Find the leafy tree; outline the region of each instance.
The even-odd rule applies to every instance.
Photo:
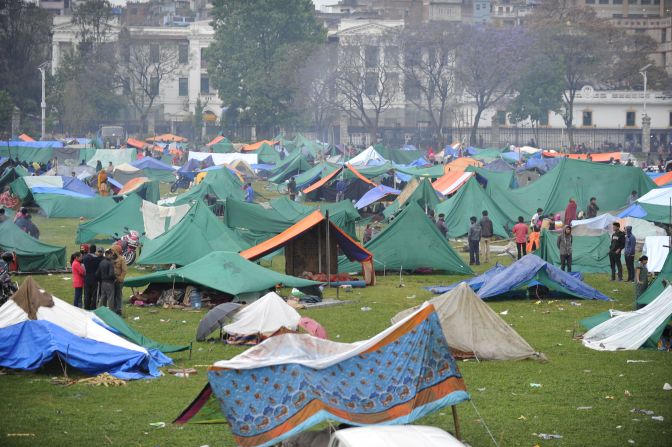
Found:
[[[542,52],[533,50],[529,55],[520,77],[512,87],[518,93],[509,106],[510,117],[513,122],[530,121],[535,132],[535,139],[539,143],[539,126],[548,119],[550,111],[558,113],[562,110],[562,97],[564,90],[564,82],[561,71],[555,62]]]
[[[80,47],[97,45],[106,42],[112,30],[112,7],[108,0],[87,0],[81,3],[74,9],[72,21],[78,28],[77,36],[80,42]]]
[[[41,78],[37,68],[41,64],[49,59],[49,53],[51,42],[51,29],[52,17],[48,11],[33,4],[20,0],[1,0],[0,5],[0,86],[7,91],[15,105],[19,107],[23,113],[31,113],[36,114],[40,111],[41,91]]]
[[[457,28],[448,28],[438,23],[431,23],[418,27],[407,27],[402,33],[399,39],[403,60],[398,58],[399,67],[404,76],[406,99],[424,112],[429,118],[441,148],[447,142],[443,131],[450,111],[451,102],[454,98],[456,77],[455,54],[462,40]]]
[[[465,25],[460,30],[462,44],[457,48],[456,59],[457,81],[463,92],[474,101],[476,107],[470,135],[470,144],[475,145],[478,127],[482,113],[487,109],[498,103],[501,99],[511,92],[513,85],[517,79],[521,64],[525,57],[530,41],[524,29],[518,28],[499,28],[477,25],[473,26]]]
[[[5,132],[11,130],[11,120],[14,107],[11,97],[6,91],[0,89],[0,132]]]
[[[296,78],[302,63],[317,45],[325,41],[326,31],[315,19],[313,3],[309,0],[260,0],[252,2],[244,0],[213,0],[212,23],[215,30],[215,40],[206,53],[208,68],[214,86],[218,89],[219,95],[232,113],[226,113],[230,117],[235,116],[238,121],[257,125],[259,134],[269,136],[273,126],[286,122],[291,118],[291,104],[296,91],[296,85],[290,81]]]

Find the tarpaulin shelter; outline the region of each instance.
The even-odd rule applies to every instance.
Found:
[[[126,182],[117,194],[120,195],[127,195],[132,193],[136,194],[145,200],[154,203],[158,202],[160,198],[160,191],[159,182],[155,180],[152,180],[146,177],[139,177]]]
[[[349,164],[346,164],[324,176],[319,180],[302,190],[303,194],[308,195],[316,199],[335,200],[338,192],[337,189],[338,181],[345,181],[345,188],[343,195],[346,199],[353,200],[358,200],[371,188],[377,186],[377,184],[364,175],[355,167]]]
[[[209,142],[206,146],[208,146],[213,153],[228,153],[235,152],[235,148],[233,144],[230,140],[223,136],[219,135]]]
[[[143,200],[140,208],[144,229],[144,234],[147,239],[154,239],[172,228],[180,222],[188,213],[192,207],[188,204],[179,205],[174,207],[160,206],[150,202]]]
[[[282,161],[282,164],[270,171],[269,181],[273,183],[281,183],[290,178],[310,169],[311,165],[299,151],[294,151],[289,157]]]
[[[178,418],[175,422],[223,421],[230,425],[236,444],[252,447],[265,447],[273,445],[327,420],[343,422],[352,425],[389,424],[408,424],[428,414],[469,399],[464,382],[447,344],[433,306],[427,305],[410,316],[370,339],[350,344],[332,342],[303,334],[284,334],[273,337],[227,361],[216,362],[208,372],[209,383],[194,402]],[[213,412],[217,407],[223,414],[223,418]],[[278,351],[286,354],[278,357]]]
[[[106,325],[119,335],[132,342],[149,350],[157,350],[164,353],[170,353],[183,351],[189,349],[189,345],[177,345],[163,344],[155,341],[143,335],[128,325],[124,319],[107,307],[101,306],[92,312]]]
[[[482,211],[488,211],[488,216],[492,222],[494,235],[504,238],[508,238],[509,234],[506,228],[512,228],[512,223],[506,215],[493,200],[489,197],[484,189],[480,185],[475,178],[472,178],[451,197],[436,205],[434,209],[435,215],[444,214],[447,227],[448,227],[448,236],[454,238],[461,237],[467,234],[469,229],[471,216],[475,216],[478,220],[482,219]]]
[[[560,152],[550,151],[543,151],[542,154],[545,157],[566,157],[572,159],[579,160],[583,160],[590,161],[598,163],[607,163],[613,161],[620,161],[622,156],[621,152],[596,153],[584,154],[569,154]]]
[[[407,165],[423,156],[424,153],[412,147],[408,149],[398,148],[390,148],[386,147],[381,144],[375,144],[373,147],[382,158],[397,164]]]
[[[245,338],[249,341],[244,344],[255,344],[262,340],[271,336],[283,328],[292,331],[296,331],[301,317],[299,313],[282,299],[279,295],[274,292],[269,292],[254,302],[244,307],[233,315],[233,321],[222,328],[224,332],[234,337]],[[251,341],[250,337],[255,337]]]
[[[35,202],[39,207],[45,216],[51,218],[94,218],[104,213],[113,207],[116,203],[115,197],[109,196],[103,197],[99,196],[91,197],[75,197],[58,194],[36,194],[34,197]]]
[[[672,239],[666,235],[661,236],[650,236],[646,237],[644,243],[642,251],[648,258],[647,268],[649,272],[656,273],[661,271],[670,252],[670,248]]]
[[[251,143],[243,146],[241,150],[244,152],[256,151],[257,150],[263,145],[265,144],[271,146],[271,147],[275,145],[278,141],[272,140],[261,140],[254,143]]]
[[[258,156],[254,153],[215,153],[205,152],[189,151],[188,158],[189,160],[194,159],[200,161],[211,158],[215,165],[220,165],[229,164],[238,159],[243,160],[250,164],[258,164]]]
[[[514,171],[494,171],[482,168],[471,166],[472,167],[467,167],[466,172],[474,172],[479,183],[485,186],[486,193],[490,194],[493,189],[501,189],[506,190],[517,186],[516,176]]]
[[[654,179],[654,183],[659,186],[666,186],[672,183],[672,171],[671,171],[659,176]]]
[[[639,306],[643,306],[648,304],[651,302],[663,291],[664,287],[663,281],[667,281],[668,284],[672,284],[672,256],[669,253],[664,264],[656,278],[648,287],[644,292],[644,293],[637,298],[636,304]]]
[[[0,308],[0,366],[13,369],[34,370],[53,360],[57,356],[73,367],[87,374],[94,375],[106,372],[118,378],[126,380],[150,378],[160,376],[159,367],[172,363],[172,360],[158,351],[146,349],[115,334],[96,318],[94,314],[75,307],[45,292],[32,278],[28,276],[24,281],[18,291]]]
[[[402,208],[410,203],[415,203],[420,206],[423,210],[429,210],[433,209],[441,202],[442,198],[441,194],[433,188],[431,181],[425,177],[421,179],[414,179],[409,182],[394,201],[384,210],[383,214],[387,218],[392,216]]]
[[[672,188],[660,188],[654,189],[643,195],[634,203],[617,214],[617,217],[632,217],[644,219],[651,222],[655,222],[671,224],[670,219],[670,205],[672,202]]]
[[[127,145],[136,149],[143,149],[146,147],[151,146],[151,145],[135,138],[129,137],[126,142]]]
[[[338,270],[338,263],[337,256],[339,247],[347,258],[360,263],[366,283],[370,285],[375,284],[375,273],[373,265],[373,255],[348,235],[320,212],[316,210],[281,233],[255,246],[241,252],[241,256],[253,261],[285,247],[285,270],[288,275],[299,275],[305,272],[335,274]]]
[[[152,142],[188,142],[187,138],[172,134],[168,133],[164,134],[163,134],[148,138],[145,140]]]
[[[22,133],[22,134],[18,136],[18,139],[25,142],[32,142],[37,141],[25,133]]]
[[[276,166],[282,163],[283,161],[280,156],[280,153],[276,150],[274,146],[265,143],[260,145],[256,150],[244,152],[250,154],[255,154],[257,157],[258,163],[263,163],[272,165]]]
[[[484,165],[483,168],[489,171],[498,172],[512,172],[516,170],[511,164],[504,160],[500,158],[492,161]]]
[[[55,194],[73,197],[88,198],[96,196],[96,192],[84,182],[76,178],[64,176],[26,176],[20,177],[11,183],[11,189],[18,197],[24,201],[28,201],[33,200],[35,195],[42,194]]]
[[[639,168],[616,165],[607,165],[563,158],[556,167],[535,181],[521,188],[504,190],[494,189],[490,192],[492,198],[513,222],[520,216],[529,216],[538,208],[542,208],[547,213],[564,211],[570,198],[575,198],[579,211],[586,208],[591,197],[596,197],[602,210],[615,210],[621,208],[626,204],[631,191],[637,191],[639,195],[654,189],[655,185]]]
[[[339,165],[323,162],[314,166],[308,170],[300,174],[295,177],[295,181],[298,189],[302,189],[308,186],[316,180],[324,177],[339,169]]]
[[[468,166],[483,167],[483,162],[477,160],[469,157],[460,157],[454,159],[444,165],[444,172],[446,173],[456,171],[460,172],[464,172]]]
[[[29,176],[30,174],[24,167],[19,165],[15,167],[9,167],[4,170],[0,176],[0,191],[3,187],[12,183],[20,177]]]
[[[145,157],[131,163],[131,166],[141,170],[140,171],[139,175],[147,177],[152,180],[156,180],[166,182],[171,182],[175,181],[175,168],[172,166],[164,163],[151,157]],[[120,179],[119,179],[122,183],[126,183]],[[116,175],[116,169],[115,171],[115,177]]]
[[[572,247],[572,270],[584,273],[606,273],[611,271],[609,259],[610,236],[607,232],[600,235],[590,236],[573,236]],[[556,266],[560,266],[560,256],[557,241],[561,233],[551,232],[542,228],[540,239],[540,248],[534,253],[544,260]]]
[[[47,244],[39,240],[34,238],[23,231],[9,219],[0,223],[0,252],[7,251],[16,253],[17,267],[20,272],[34,272],[56,270],[63,270],[66,266],[66,256],[65,247],[60,247]]]
[[[388,161],[379,153],[376,150],[373,146],[369,146],[369,147],[354,157],[351,158],[347,163],[354,166],[358,167],[370,165],[376,165],[384,163]]]
[[[383,185],[379,185],[371,189],[360,198],[355,205],[355,208],[360,209],[364,208],[376,202],[384,199],[388,200],[392,197],[398,196],[402,191]]]
[[[551,290],[583,299],[611,300],[607,296],[568,273],[563,271],[533,254],[529,254],[488,278],[478,291],[478,295],[483,299],[504,295],[533,281]]]
[[[467,284],[470,288],[476,292],[493,276],[507,268],[497,262],[494,266],[479,275],[470,278],[466,280],[448,285],[426,286],[424,288],[434,294],[443,294],[455,289],[463,283]],[[577,275],[581,275],[578,272]]]
[[[96,166],[99,160],[101,163],[104,170],[111,161],[114,167],[127,163],[129,164],[136,160],[136,149],[132,148],[127,148],[125,149],[97,149],[87,160],[87,165],[94,167]]]
[[[520,360],[530,358],[534,359],[545,360],[545,356],[535,350],[504,320],[476,295],[466,282],[462,282],[454,289],[430,300],[429,304],[433,304],[439,319],[443,333],[454,355],[458,357],[474,357],[480,360]],[[390,320],[394,325],[416,311],[420,305],[397,314]]]
[[[143,217],[141,212],[141,208],[143,200],[136,194],[130,194],[123,200],[115,204],[105,212],[86,222],[80,223],[78,227],[75,242],[79,244],[88,242],[100,235],[110,237],[116,233],[122,235],[125,227],[142,233],[144,229]]]
[[[467,182],[470,178],[474,176],[474,172],[467,172],[459,170],[455,170],[446,173],[435,181],[433,184],[434,189],[445,196],[448,196],[454,193]]]
[[[643,346],[648,347],[655,347],[664,329],[672,318],[672,286],[668,286],[659,293],[651,302],[641,309],[631,312],[609,311],[610,318],[594,326],[583,335],[582,342],[584,346],[594,350],[609,351],[636,350]]]
[[[141,264],[168,264],[187,265],[214,251],[229,251],[238,252],[247,246],[244,241],[218,219],[207,207],[203,202],[197,202],[177,224],[161,235],[153,239],[144,241],[141,255],[137,262]]]
[[[416,203],[410,202],[395,218],[390,225],[363,246],[373,254],[375,270],[380,271],[403,270],[414,270],[422,268],[427,268],[452,274],[474,274],[471,269],[454,250],[446,239],[438,230],[435,224]],[[357,269],[357,264],[342,256],[339,260],[339,272],[349,272]]]
[[[229,294],[234,296],[246,293],[265,291],[278,285],[282,285],[286,287],[304,287],[321,284],[320,283],[279,273],[249,261],[234,252],[215,251],[198,258],[193,262],[179,268],[159,271],[147,275],[132,277],[126,277],[124,285],[128,287],[138,287],[153,283],[166,284],[181,283],[194,284]]]

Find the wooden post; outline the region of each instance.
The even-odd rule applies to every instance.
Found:
[[[451,408],[454,422],[455,430],[455,437],[459,440],[461,440],[460,426],[457,411],[456,405],[452,405]]]

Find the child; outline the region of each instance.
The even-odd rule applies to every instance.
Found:
[[[648,257],[644,255],[639,258],[639,263],[636,269],[635,276],[635,289],[636,294],[635,301],[644,293],[648,286],[648,270],[647,265],[648,261]],[[636,308],[636,301],[635,306]]]
[[[82,300],[82,294],[84,283],[85,269],[83,265],[81,264],[82,256],[81,252],[76,252],[71,255],[72,279],[73,286],[74,290],[74,301],[73,306],[81,308],[83,303]]]

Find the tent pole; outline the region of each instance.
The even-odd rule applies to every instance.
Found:
[[[330,269],[331,265],[330,260],[330,227],[329,212],[327,209],[326,214],[326,255],[327,271],[328,287],[331,287],[330,274]]]
[[[318,273],[322,273],[322,268],[321,247],[321,226],[318,225],[317,229],[318,231],[318,244],[317,242],[318,250]]]
[[[459,440],[461,440],[461,433],[458,415],[456,405],[452,405],[451,408],[454,422],[455,430],[455,437]]]

